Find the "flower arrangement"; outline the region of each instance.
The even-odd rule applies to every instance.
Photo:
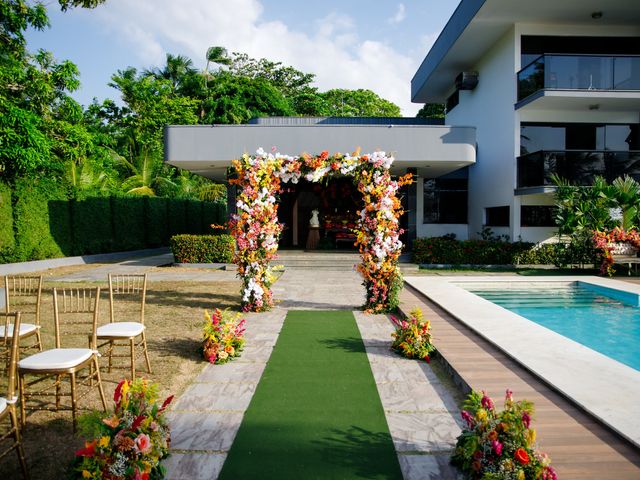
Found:
[[[511,391],[507,389],[503,410],[498,413],[492,399],[485,393],[472,392],[463,405],[462,417],[466,425],[458,439],[452,458],[452,463],[457,466],[472,479],[521,480],[557,480],[556,472],[550,465],[549,457],[535,450],[536,431],[530,427],[534,406],[526,400],[515,402]]]
[[[338,153],[331,155],[326,151],[316,156],[305,154],[293,157],[274,152],[268,153],[259,148],[255,156],[243,155],[241,159],[233,160],[233,166],[238,177],[229,181],[240,187],[236,205],[239,212],[231,216],[229,227],[236,240],[237,248],[235,260],[242,283],[242,307],[244,311],[265,311],[273,306],[271,287],[274,279],[269,262],[276,258],[278,242],[282,229],[277,217],[278,204],[276,196],[281,190],[281,182],[298,183],[301,178],[311,182],[320,182],[324,177],[343,176],[353,177],[359,191],[363,196],[364,208],[358,212],[356,244],[359,248],[362,261],[358,268],[367,292],[365,311],[378,312],[391,310],[397,306],[397,295],[403,279],[397,266],[402,247],[399,237],[403,232],[399,225],[399,218],[403,211],[396,193],[401,186],[411,183],[412,178],[410,174],[394,181],[389,172],[394,159],[383,151],[360,156],[358,151],[352,155]]]
[[[222,364],[227,362],[233,358],[239,357],[245,342],[243,337],[245,330],[245,319],[240,319],[241,315],[238,313],[233,314],[227,310],[223,311],[216,308],[211,315],[205,310],[205,322],[203,328],[203,353],[205,358],[211,363],[218,364]]]
[[[80,419],[81,432],[93,440],[85,442],[85,447],[77,451],[73,472],[74,478],[120,480],[152,480],[164,478],[165,471],[160,461],[169,455],[170,431],[163,413],[174,397],[168,397],[159,407],[157,403],[159,386],[155,384],[150,384],[144,379],[137,379],[133,381],[123,380],[117,385],[114,394],[115,407],[111,416],[101,411],[83,415]]]
[[[413,358],[422,359],[429,363],[431,358],[431,354],[435,351],[435,347],[432,343],[432,336],[430,330],[430,321],[424,320],[422,310],[417,308],[410,312],[409,318],[405,320],[400,320],[393,316],[391,318],[396,327],[396,331],[392,335],[393,339],[391,349],[408,358]]]
[[[602,259],[600,270],[601,274],[606,274],[611,277],[614,272],[613,264],[614,262],[613,255],[615,248],[615,243],[627,243],[640,250],[640,234],[636,229],[625,230],[619,227],[616,227],[608,232],[595,231],[593,235],[593,240],[595,248],[599,253]]]

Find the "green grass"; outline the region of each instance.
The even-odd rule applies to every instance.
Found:
[[[354,317],[351,312],[291,311],[287,316],[279,338],[221,472],[220,479],[258,478],[268,479],[403,479],[376,387]]]

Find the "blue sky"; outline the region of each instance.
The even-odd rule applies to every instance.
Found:
[[[458,4],[459,0],[405,0],[401,2],[382,0],[326,0],[322,1],[278,0],[110,0],[93,10],[77,9],[61,14],[54,0],[48,0],[51,27],[43,32],[29,31],[27,37],[30,50],[42,48],[52,51],[57,60],[70,59],[80,67],[82,87],[74,96],[85,106],[94,98],[118,98],[118,92],[107,86],[111,75],[118,70],[131,66],[142,69],[163,65],[166,53],[187,55],[197,68],[205,68],[204,53],[209,46],[220,45],[231,51],[244,52],[255,58],[266,58],[293,66],[303,71],[316,74],[316,86],[322,90],[333,88],[368,88],[399,105],[404,115],[413,116],[421,106],[410,103],[410,81],[417,68]]]

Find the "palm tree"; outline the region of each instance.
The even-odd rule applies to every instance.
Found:
[[[121,189],[127,194],[139,196],[157,196],[158,190],[167,189],[173,191],[177,188],[174,182],[161,174],[162,164],[156,161],[144,148],[140,155],[136,156],[131,162],[123,157],[119,156],[118,160],[130,171],[131,175],[125,179],[121,185]]]
[[[71,160],[64,162],[64,168],[65,178],[72,188],[76,193],[83,192],[107,192],[113,187],[116,182],[106,172],[96,170],[88,160],[78,162]]]
[[[612,183],[610,191],[611,198],[617,203],[622,212],[622,228],[626,230],[633,228],[637,215],[640,210],[640,185],[636,180],[626,174],[625,176],[616,178]]]
[[[192,60],[185,56],[181,55],[174,55],[167,53],[165,66],[161,69],[157,68],[150,70],[145,70],[144,75],[153,77],[157,79],[162,79],[169,80],[171,83],[174,91],[178,90],[184,80],[188,75],[196,73],[197,71],[193,66]]]
[[[214,63],[220,65],[229,65],[233,62],[228,56],[228,52],[224,47],[218,46],[208,47],[206,54],[206,58],[207,62],[204,73],[205,83],[205,87],[208,87],[209,71],[210,64]]]

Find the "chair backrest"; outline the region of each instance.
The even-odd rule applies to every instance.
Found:
[[[116,322],[114,306],[116,296],[125,296],[129,298],[139,299],[140,308],[139,312],[140,316],[139,319],[140,323],[144,324],[144,318],[146,297],[147,281],[147,274],[108,274],[109,288],[110,312],[110,322]]]
[[[65,338],[68,336],[81,336],[86,339],[87,333],[87,329],[80,330],[77,326],[88,326],[91,328],[90,337],[91,348],[96,349],[96,333],[98,320],[99,310],[100,287],[94,287],[92,288],[54,288],[53,293],[55,336],[55,344],[56,348],[61,348],[62,328],[69,328],[64,333]]]
[[[13,328],[13,333],[12,337],[5,335],[1,340],[3,348],[9,352],[9,366],[8,373],[7,400],[11,401],[15,398],[16,390],[17,365],[19,357],[19,346],[20,334],[19,336],[21,318],[21,314],[17,312],[10,313],[0,313],[0,320],[4,325],[4,332],[7,332],[12,324]]]
[[[35,325],[40,325],[40,307],[42,295],[43,275],[38,276],[5,276],[4,286],[5,288],[5,312],[18,311],[22,312],[21,318],[24,319],[26,313],[35,315]]]

